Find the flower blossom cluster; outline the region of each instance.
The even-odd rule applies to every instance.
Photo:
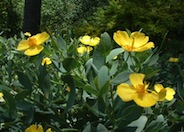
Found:
[[[88,53],[94,49],[91,47],[97,46],[99,44],[100,40],[100,38],[99,37],[95,37],[93,38],[87,35],[86,35],[82,37],[78,40],[83,44],[78,47],[80,48],[77,48],[78,53],[82,54],[87,53]]]

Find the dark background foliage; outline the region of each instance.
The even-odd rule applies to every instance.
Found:
[[[183,7],[184,5],[184,1],[180,0],[156,0],[158,1],[146,0],[139,1],[137,0],[96,0],[92,1],[78,0],[57,0],[53,1],[47,0],[42,0],[41,23],[40,27],[41,31],[46,31],[50,33],[60,32],[65,35],[69,33],[74,37],[78,37],[82,35],[87,34],[97,36],[104,32],[108,32],[112,36],[116,30],[122,30],[129,29],[132,31],[136,31],[142,29],[144,33],[149,36],[151,41],[152,41],[164,51],[170,51],[173,56],[179,56],[183,52],[184,44],[183,38],[184,34],[184,11]],[[19,35],[22,30],[23,24],[24,0],[2,0],[0,3],[0,24],[2,35],[8,37],[16,35]],[[162,45],[163,38],[165,43]]]

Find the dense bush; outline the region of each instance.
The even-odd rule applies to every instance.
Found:
[[[131,30],[136,30],[143,29],[143,31],[147,32],[151,37],[157,40],[162,39],[165,34],[165,33],[169,32],[168,37],[171,38],[180,38],[178,39],[184,38],[179,35],[183,34],[183,24],[184,20],[183,15],[184,11],[183,7],[184,3],[183,1],[170,0],[164,1],[166,0],[159,0],[155,1],[149,0],[144,0],[137,2],[137,0],[126,0],[128,1],[122,0],[115,1],[113,0],[109,0],[109,4],[103,7],[98,7],[97,11],[91,16],[81,21],[81,26],[75,30],[76,34],[91,33],[98,35],[101,32],[108,31],[112,34],[115,31],[119,29],[123,29],[127,28]]]
[[[19,16],[19,12],[17,12],[16,8],[15,10],[17,1],[11,0],[4,0],[0,1],[0,28],[1,26],[0,32],[2,32],[4,36],[12,36],[18,33],[20,33],[21,25],[20,27],[21,23],[21,17]]]

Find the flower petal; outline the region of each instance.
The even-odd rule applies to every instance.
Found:
[[[39,45],[38,46],[32,47],[28,49],[23,53],[28,56],[33,56],[38,54],[45,48],[43,46]]]
[[[152,48],[154,48],[154,43],[152,42],[150,42],[146,44],[141,47],[138,48],[134,51],[141,52],[142,52]]]
[[[138,94],[135,94],[133,97],[134,102],[138,105],[142,107],[150,107],[156,104],[157,102],[157,96],[155,94],[151,93],[149,93],[142,95],[142,96]]]
[[[36,125],[32,125],[26,129],[25,132],[33,132],[37,130],[37,126]]]
[[[88,45],[89,45],[89,44],[91,37],[87,35],[84,36],[78,40],[83,44]]]
[[[134,41],[133,43],[133,47],[138,48],[144,45],[149,41],[149,37],[147,36],[144,35],[146,34],[139,32],[134,32],[130,35],[131,39],[132,37]]]
[[[37,131],[35,132],[44,132],[43,129],[42,125],[38,125]]]
[[[130,43],[130,39],[128,34],[126,33],[128,32],[118,30],[118,31],[114,33],[113,38],[118,45],[122,46],[126,45],[130,45],[131,47]]]
[[[144,85],[143,82],[145,75],[140,73],[133,73],[135,74],[130,74],[129,79],[130,77],[130,81],[135,88],[140,85]]]
[[[99,44],[100,40],[100,38],[98,37],[94,37],[96,38],[91,38],[90,42],[89,43],[90,46],[95,46]]]
[[[50,37],[49,34],[45,33],[47,32],[44,32],[37,34],[29,38],[33,38],[36,39],[37,45],[43,44],[46,40]]]
[[[77,52],[81,54],[84,54],[87,50],[85,46],[79,46],[81,47],[77,48]]]
[[[136,90],[131,86],[125,83],[123,83],[119,85],[118,84],[116,92],[119,97],[124,101],[127,102],[127,101],[131,101],[133,98],[132,99],[133,96],[136,92]]]
[[[165,99],[169,100],[170,102],[172,100],[175,94],[175,91],[171,88],[168,87],[164,89],[166,89],[166,95]]]
[[[30,47],[27,40],[21,40],[18,45],[17,50],[21,51],[24,50],[28,49]]]
[[[51,128],[49,128],[45,131],[48,132],[52,132]]]
[[[163,89],[164,89],[163,85],[161,84],[157,84],[153,86],[155,87],[154,88],[157,93],[158,93]]]

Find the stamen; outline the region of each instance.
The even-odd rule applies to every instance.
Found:
[[[28,44],[32,47],[37,45],[37,40],[34,38],[29,38],[28,40]]]

